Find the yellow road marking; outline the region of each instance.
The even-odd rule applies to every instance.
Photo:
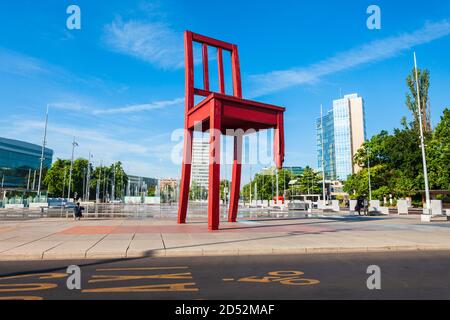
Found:
[[[234,279],[232,278],[227,278],[223,279],[223,281],[230,282],[230,281],[234,281]]]
[[[41,297],[35,296],[16,296],[14,297],[0,297],[0,300],[6,301],[7,300],[11,301],[15,300],[26,301],[31,301],[36,300],[34,301],[41,300],[45,300]]]
[[[267,276],[251,276],[242,278],[236,281],[241,282],[246,282],[267,283],[271,283],[278,282],[283,285],[307,286],[308,285],[316,285],[320,283],[320,281],[315,279],[311,279],[301,278],[304,274],[304,272],[298,271],[275,271],[273,272],[269,272]],[[231,281],[233,280],[228,280],[224,279],[224,281]]]
[[[195,283],[179,283],[175,284],[166,284],[154,285],[134,286],[124,287],[106,288],[102,288],[82,290],[83,293],[122,293],[129,292],[127,293],[136,292],[199,292],[199,288],[192,287],[196,285]]]
[[[117,268],[99,269],[95,270],[101,272],[108,271],[143,271],[158,270],[162,270],[181,269],[189,269],[189,267],[183,266],[181,267],[151,267],[131,268]]]
[[[68,274],[64,273],[45,273],[41,274],[29,274],[14,276],[6,277],[2,277],[1,276],[0,281],[4,280],[19,279],[34,277],[36,277],[41,280],[52,279],[57,279],[64,278],[68,276]]]
[[[315,279],[297,278],[299,279],[289,279],[281,281],[280,282],[281,284],[286,285],[304,286],[315,285],[320,284],[320,281]],[[299,281],[301,282],[296,282]]]
[[[57,287],[57,285],[56,284],[46,283],[33,283],[31,284],[0,284],[0,292],[17,292],[32,291],[36,291],[52,289]]]
[[[96,275],[92,276],[93,280],[89,280],[89,283],[107,282],[122,281],[138,280],[145,279],[181,279],[185,280],[188,279],[192,279],[192,273],[179,273],[177,274],[172,274],[150,275],[138,275],[134,276],[124,275]]]

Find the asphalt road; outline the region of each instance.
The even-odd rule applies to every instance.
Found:
[[[371,300],[384,299],[450,299],[450,252],[411,252],[403,253],[338,254],[314,255],[241,257],[157,258],[149,258],[125,260],[32,262],[0,262],[0,299],[46,299],[50,300],[73,299],[118,299],[122,300],[133,299],[192,299],[196,300],[229,299],[235,300],[248,299],[264,300],[355,299]],[[69,290],[67,286],[68,274],[66,273],[68,265],[78,265],[81,269],[81,290]],[[372,265],[379,265],[381,273],[381,290],[368,290],[367,285],[367,268]]]

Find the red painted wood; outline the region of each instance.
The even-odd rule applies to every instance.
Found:
[[[234,135],[235,139],[235,152],[233,166],[229,221],[236,222],[238,212],[242,165],[242,136],[248,130],[275,129],[274,140],[274,161],[278,169],[282,167],[285,155],[284,126],[284,116],[285,108],[268,104],[243,99],[239,56],[237,46],[187,31],[185,35],[185,52],[186,103],[185,126],[187,130],[185,136],[178,223],[185,223],[188,203],[191,172],[193,130],[207,131],[209,129],[211,133],[210,150],[210,161],[208,212],[208,230],[215,230],[219,229],[220,211],[220,134]],[[208,46],[216,47],[218,51],[217,59],[218,63],[219,89],[220,93],[210,92],[209,79]],[[204,82],[204,89],[194,88],[194,75],[193,42],[198,42],[202,44],[202,50]],[[231,52],[232,66],[233,96],[226,95],[223,65],[223,50]],[[194,105],[194,95],[206,97],[199,103]],[[237,130],[239,134],[227,132],[227,129]]]
[[[217,51],[218,69],[219,87],[219,91],[221,94],[225,94],[225,81],[224,76],[223,57],[222,48],[218,48]]]
[[[194,107],[194,62],[193,55],[192,36],[192,32],[186,32],[185,35],[185,103],[186,107],[185,108],[187,114],[190,109]]]
[[[229,222],[237,222],[237,217],[239,204],[240,190],[241,179],[242,161],[242,145],[243,139],[242,135],[234,136],[234,156],[232,174],[232,181],[230,199]]]
[[[232,53],[232,66],[233,84],[233,88],[234,96],[238,98],[242,98],[242,87],[241,83],[240,64],[237,46],[233,45],[232,48],[233,48]]]
[[[208,52],[208,48],[207,44],[203,43],[202,46],[202,50],[203,66],[203,70],[204,90],[206,91],[210,91],[209,80],[209,69]]]
[[[210,46],[221,48],[228,51],[232,51],[233,49],[233,45],[222,41],[191,32],[193,36],[192,38],[194,42],[204,43]]]
[[[192,156],[192,150],[193,130],[191,129],[185,130],[183,160],[182,169],[182,173],[180,189],[179,209],[178,214],[178,223],[182,224],[186,223],[187,209],[188,208],[189,192],[191,176]]]
[[[210,120],[210,149],[209,180],[208,203],[208,227],[210,231],[219,230],[220,214],[220,146],[221,132],[219,131],[221,127],[221,104],[219,100],[211,100],[210,105],[211,111]]]

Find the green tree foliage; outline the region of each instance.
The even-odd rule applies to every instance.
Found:
[[[109,167],[101,166],[103,167],[90,168],[90,200],[96,200],[97,182],[99,183],[100,199],[104,199],[107,195],[111,195],[113,182],[115,181],[115,198],[121,198],[125,195],[128,178],[123,169],[121,162],[117,162]],[[64,197],[67,197],[69,181],[71,160],[67,160],[57,159],[49,170],[43,183],[47,186],[50,195],[54,197],[62,197],[64,187]],[[86,193],[84,189],[87,179],[88,160],[84,159],[78,159],[74,161],[72,173],[71,197],[77,196],[77,198],[81,198]]]
[[[67,197],[69,183],[70,171],[70,167],[71,161],[58,159],[52,166],[48,171],[43,183],[47,188],[50,196],[57,197],[62,197],[63,188],[64,186],[65,195],[63,196]],[[71,186],[71,197],[75,196],[80,197],[83,193],[83,181],[85,177],[87,170],[88,165],[88,161],[84,159],[78,159],[74,161],[72,173]],[[64,176],[66,177],[64,182]]]
[[[265,170],[265,173],[256,174],[251,184],[249,183],[245,185],[241,194],[243,198],[247,201],[250,199],[250,189],[251,191],[251,196],[252,200],[256,200],[255,197],[255,186],[256,184],[257,196],[257,200],[273,200],[274,197],[276,197],[276,171],[274,168],[271,170]],[[289,183],[292,178],[292,173],[288,170],[278,170],[278,176],[279,196],[283,196],[285,192],[289,187]]]
[[[204,187],[200,185],[195,181],[193,181],[190,188],[190,200],[206,200],[208,196],[208,190]]]
[[[69,177],[70,164],[70,160],[65,160],[57,159],[52,166],[48,171],[44,179],[43,183],[47,188],[50,195],[57,197],[62,197],[63,187],[65,190],[65,197],[67,197],[67,193]],[[65,178],[65,186],[63,186],[64,182]]]
[[[412,196],[424,188],[424,183],[422,157],[420,146],[420,137],[417,127],[404,125],[402,129],[396,129],[391,136],[387,131],[383,131],[365,143],[357,153],[354,160],[363,170],[349,177],[343,189],[352,196],[367,195],[369,191],[368,174],[368,165],[370,159],[371,173],[372,194],[375,199],[382,200],[384,195],[392,194],[397,197]],[[440,122],[434,132],[426,135],[426,148],[430,185],[431,189],[450,189],[450,110],[446,108]]]
[[[429,98],[428,94],[430,85],[430,72],[427,70],[423,70],[417,69],[418,77],[419,81],[421,109],[422,113],[422,121],[424,132],[431,132],[431,124],[428,112],[427,113],[428,108]],[[409,91],[406,95],[406,105],[413,115],[414,121],[412,124],[413,127],[417,129],[419,128],[419,113],[417,101],[417,90],[415,73],[415,69],[413,69],[410,75],[407,76],[406,83]]]
[[[433,138],[428,145],[428,150],[430,186],[433,189],[441,189],[450,190],[450,110],[446,108],[440,121],[433,134]]]
[[[322,194],[322,177],[321,173],[314,171],[311,167],[306,167],[303,173],[295,178],[295,183],[290,189],[293,194],[299,194],[303,195],[310,194]]]

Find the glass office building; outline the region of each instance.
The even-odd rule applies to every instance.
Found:
[[[317,131],[317,142],[318,168],[322,169],[324,163],[325,176],[327,180],[337,180],[344,181],[352,174],[360,170],[353,162],[354,156],[366,139],[366,131],[363,99],[356,94],[345,95],[344,98],[333,101],[333,108],[329,111],[321,118],[317,119],[316,125]]]
[[[284,170],[290,171],[293,176],[299,176],[303,174],[304,170],[304,168],[302,167],[283,167]]]
[[[37,188],[37,180],[39,175],[40,163],[42,148],[41,146],[20,141],[3,138],[0,137],[0,186],[3,188],[24,188],[33,189],[33,183]],[[53,150],[45,148],[44,157],[43,168],[47,169],[51,167],[53,155]]]

